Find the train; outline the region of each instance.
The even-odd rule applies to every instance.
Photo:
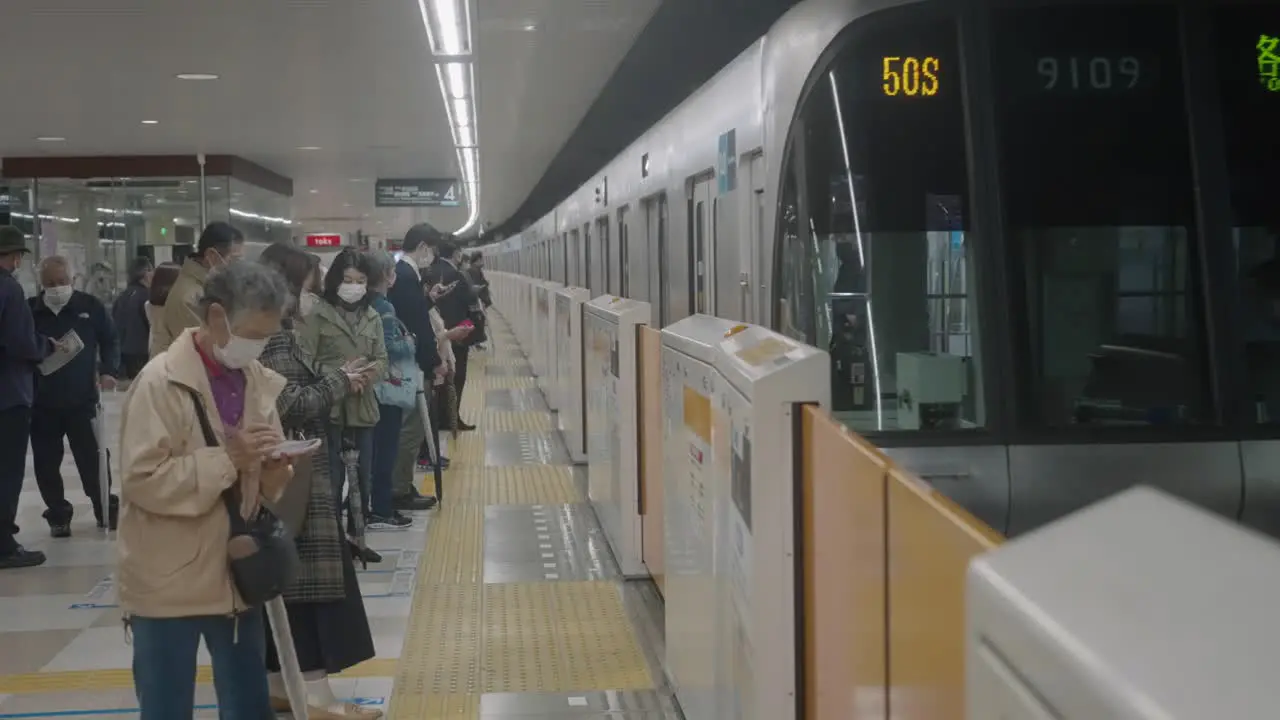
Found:
[[[1275,188],[1264,158],[1280,146],[1269,128],[1280,107],[1280,4],[1196,0],[1128,3],[999,1],[803,0],[722,70],[554,208],[517,235],[480,247],[490,268],[647,301],[661,326],[698,312],[765,325],[831,353],[833,415],[999,531],[1016,536],[1137,483],[1153,485],[1274,536],[1280,531],[1280,376],[1280,282],[1267,282],[1265,268],[1278,266],[1280,208],[1262,188]]]

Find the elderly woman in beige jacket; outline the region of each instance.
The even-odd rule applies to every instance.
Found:
[[[192,716],[198,647],[202,638],[212,660],[220,717],[230,720],[257,720],[272,716],[264,657],[265,632],[260,608],[248,608],[235,589],[227,561],[232,512],[222,496],[230,490],[236,509],[248,518],[262,498],[277,498],[292,475],[292,458],[272,457],[270,450],[283,440],[275,399],[286,382],[257,361],[267,339],[278,331],[290,293],[283,279],[272,270],[254,263],[235,263],[209,273],[196,309],[200,327],[181,331],[166,350],[146,365],[130,388],[121,414],[121,508],[118,547],[119,601],[132,632],[134,682],[143,720],[167,720]],[[209,446],[198,421],[197,400],[205,412],[219,444]]]

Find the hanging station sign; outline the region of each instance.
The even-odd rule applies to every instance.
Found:
[[[462,194],[460,183],[457,179],[377,179],[375,187],[375,207],[455,207],[460,205]]]

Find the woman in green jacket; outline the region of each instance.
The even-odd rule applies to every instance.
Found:
[[[363,509],[367,518],[373,455],[373,429],[379,421],[379,407],[373,387],[385,376],[388,362],[381,319],[371,306],[367,288],[371,269],[368,257],[352,250],[345,250],[336,257],[325,275],[321,299],[303,325],[299,340],[303,352],[313,358],[313,365],[320,374],[331,372],[359,359],[365,360],[367,383],[360,392],[350,392],[331,409],[328,426],[328,451],[331,476],[336,500],[341,508],[345,469],[341,456],[344,441],[352,444],[359,454],[358,471]]]

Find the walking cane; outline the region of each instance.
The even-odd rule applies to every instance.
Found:
[[[363,503],[363,489],[360,482],[359,471],[360,451],[354,440],[349,434],[346,417],[347,413],[344,402],[341,412],[341,439],[342,445],[340,456],[344,465],[344,476],[348,489],[348,511],[357,548],[361,550],[361,565],[367,568],[363,552],[366,548],[365,531],[365,521]]]
[[[289,701],[292,715],[295,720],[309,720],[309,703],[306,695],[305,684],[293,641],[287,613],[282,596],[278,596],[266,602],[266,612],[276,649],[285,686],[286,694]]]
[[[95,414],[92,425],[96,443],[99,462],[98,480],[103,526],[104,530],[109,533],[112,529],[111,520],[110,487],[111,483],[110,452],[104,443],[105,413],[104,405],[100,399],[95,408]]]
[[[438,507],[443,502],[442,491],[442,469],[441,458],[438,448],[437,438],[431,421],[426,392],[427,388],[426,381],[426,375],[419,368],[419,386],[416,397],[417,408],[422,420],[425,436],[432,459],[435,493]]]

